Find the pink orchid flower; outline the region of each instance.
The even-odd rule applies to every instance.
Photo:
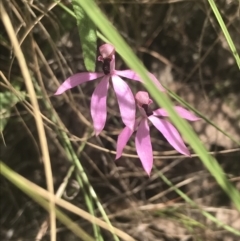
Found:
[[[72,88],[83,83],[97,79],[102,78],[100,82],[95,89],[91,98],[91,114],[93,121],[94,129],[97,136],[103,129],[105,125],[107,116],[107,109],[106,105],[107,95],[109,84],[110,79],[112,79],[112,83],[117,99],[119,107],[122,120],[125,125],[130,129],[134,130],[135,116],[135,112],[136,110],[134,97],[129,87],[123,79],[118,76],[123,77],[137,81],[142,81],[138,75],[134,71],[130,70],[115,70],[115,49],[112,45],[108,44],[103,44],[99,49],[101,54],[97,59],[103,63],[102,68],[104,72],[88,72],[78,73],[72,76],[71,76],[62,83],[54,95],[59,95],[67,90]],[[161,91],[166,91],[155,77],[150,72],[149,75],[152,80]]]
[[[143,91],[139,91],[135,96],[137,104],[141,114],[141,117],[136,119],[135,124],[134,130],[132,130],[127,127],[126,126],[118,136],[117,145],[117,150],[116,159],[121,157],[123,150],[134,131],[136,130],[135,142],[136,150],[145,171],[149,176],[152,169],[153,163],[153,155],[151,142],[150,138],[148,120],[161,132],[168,142],[172,145],[174,149],[186,156],[190,156],[190,152],[185,145],[179,133],[175,127],[168,121],[163,118],[169,116],[166,110],[161,108],[154,111],[152,111],[149,105],[153,102],[149,97],[148,93]],[[174,106],[175,110],[181,117],[190,121],[196,121],[201,119],[184,108],[179,106]]]

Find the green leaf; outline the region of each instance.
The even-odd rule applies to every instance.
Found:
[[[225,24],[217,7],[214,1],[215,0],[208,0],[209,3],[215,15],[222,30],[230,48],[232,52],[234,57],[235,57],[236,62],[240,70],[240,58],[238,54],[235,46],[229,33]]]
[[[79,34],[83,52],[84,63],[87,70],[90,71],[95,71],[96,60],[97,44],[97,39],[96,26],[88,16],[80,5],[79,1],[77,0],[73,0],[72,3],[74,11],[76,16]]]
[[[21,101],[14,93],[9,91],[7,91],[0,93],[1,109],[0,114],[0,131],[1,133],[4,129],[8,121],[9,117],[11,113],[11,108],[16,105],[19,101]],[[25,97],[25,92],[19,92],[22,94],[21,97],[23,100]]]

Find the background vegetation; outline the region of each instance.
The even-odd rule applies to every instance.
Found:
[[[136,1],[112,0],[96,1],[98,5],[145,66],[167,87],[174,103],[178,102],[180,97],[204,118],[192,127],[211,155],[217,160],[200,158],[194,152],[190,159],[176,153],[156,130],[151,129],[155,168],[150,177],[146,176],[136,155],[133,138],[125,150],[125,155],[115,163],[116,138],[123,126],[120,120],[115,97],[111,90],[108,100],[108,120],[104,130],[98,138],[94,136],[89,108],[91,96],[97,81],[77,87],[60,96],[52,96],[58,86],[69,76],[85,69],[78,29],[73,12],[72,4],[67,1],[56,2],[52,1],[17,1],[11,0],[2,2],[1,15],[0,55],[1,93],[1,172],[4,177],[1,176],[1,240],[123,240],[239,240],[240,234],[239,194],[240,186],[240,107],[240,76],[237,53],[232,52],[214,13],[208,1],[160,0]],[[240,46],[239,33],[240,35],[239,1],[235,0],[216,1],[218,10],[221,15],[235,47],[239,52]],[[124,60],[128,54],[120,50],[116,63],[117,69],[129,68]],[[11,25],[21,47],[17,53],[14,47],[13,38],[9,33]],[[115,34],[107,25],[103,25],[102,33],[109,38]],[[142,85],[128,81],[134,92],[145,89]],[[223,176],[217,164],[221,166],[227,178]],[[6,24],[6,15],[10,18],[10,24]],[[105,42],[99,37],[98,46]],[[47,143],[44,140],[43,125],[45,130]],[[56,210],[53,204],[54,198],[58,206]],[[53,189],[57,197],[63,197],[57,199],[52,195]],[[97,62],[96,69],[101,70]],[[50,215],[43,209],[49,209]],[[96,19],[102,17],[95,14]],[[55,214],[58,220],[55,224]]]

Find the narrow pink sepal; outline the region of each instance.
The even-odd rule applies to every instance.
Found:
[[[120,76],[123,77],[137,81],[141,81],[141,80],[138,74],[134,72],[135,71],[128,69],[130,70],[115,70],[114,73],[115,74]]]
[[[143,83],[145,83],[140,77],[137,73],[132,70],[125,70],[119,71],[121,70],[116,70],[113,72],[117,75],[130,79],[137,81],[139,81]],[[164,92],[166,91],[165,89],[160,83],[157,79],[152,73],[148,72],[150,78],[152,79],[153,83],[157,86],[160,91]]]
[[[152,115],[147,118],[152,122],[152,123],[163,135],[166,139],[173,147],[175,149],[179,152],[187,156],[190,156],[190,152],[189,151],[185,145],[182,138],[177,130],[169,121],[161,119]]]
[[[135,100],[131,90],[124,80],[123,82],[123,80],[118,76],[113,74],[112,79],[113,86],[118,102],[122,120],[124,124],[132,130],[134,130],[135,118],[136,108],[135,104]]]
[[[97,135],[103,130],[103,129],[105,125],[107,116],[107,107],[106,105],[107,95],[109,84],[109,76],[104,76],[100,82],[95,89],[91,98],[91,115],[93,120],[93,124],[96,136]]]
[[[180,106],[176,106],[174,107],[176,111],[181,117],[190,121],[196,121],[201,120],[201,118],[192,113],[186,109]]]
[[[197,121],[201,119],[202,118],[200,118],[192,113],[186,109],[180,106],[174,106],[174,108],[179,115],[181,117],[190,121]],[[159,108],[161,109],[158,109],[154,111],[153,112],[154,116],[159,116],[168,117],[169,115],[165,109]]]
[[[164,87],[162,86],[158,80],[153,74],[149,72],[148,75],[149,73],[150,77],[155,85],[157,86],[160,91],[165,92],[166,91]]]
[[[54,95],[59,95],[66,91],[67,90],[72,88],[85,82],[94,80],[103,76],[104,76],[104,73],[90,72],[85,72],[81,73],[78,73],[74,75],[71,76],[62,83]]]
[[[153,163],[153,157],[151,141],[149,133],[149,129],[148,120],[147,118],[143,118],[140,123],[136,134],[135,141],[136,150],[139,157],[141,161],[143,167],[147,174],[150,175],[152,169]]]
[[[119,135],[117,140],[116,157],[115,159],[117,159],[121,157],[123,150],[127,143],[133,133],[133,131],[127,127],[125,127]]]

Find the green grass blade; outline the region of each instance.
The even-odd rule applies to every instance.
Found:
[[[80,5],[78,0],[73,0],[72,3],[74,11],[76,16],[79,34],[83,52],[83,56],[86,69],[89,71],[95,71],[96,60],[97,46],[97,38],[96,27],[95,25],[85,12]]]
[[[78,157],[78,156],[74,150],[70,140],[65,132],[61,122],[58,116],[52,109],[52,108],[48,99],[46,95],[45,98],[43,98],[46,109],[52,114],[51,117],[52,121],[60,128],[55,130],[60,138],[66,154],[68,156],[68,160],[69,160],[73,163],[76,168],[77,172],[77,180],[80,186],[83,191],[84,198],[87,206],[90,213],[94,216],[94,203],[91,201],[94,201],[104,219],[109,225],[111,227],[112,225],[109,219],[94,190],[90,183],[83,167]],[[96,240],[101,241],[102,239],[100,228],[95,224],[93,222],[93,228],[96,239]],[[35,84],[35,88],[37,89],[39,96],[44,96],[44,92],[42,92],[38,85],[34,82]],[[78,151],[80,153],[82,152],[85,146],[86,142],[83,142]],[[118,236],[114,233],[112,233],[114,241],[119,241],[119,240]]]
[[[208,0],[209,3],[215,15],[222,30],[230,48],[236,61],[239,68],[240,70],[240,58],[238,54],[235,46],[229,33],[225,24],[217,7],[214,1],[215,0]]]
[[[94,217],[94,204],[91,200],[91,194],[87,191],[85,186],[87,186],[90,190],[91,186],[90,183],[83,183],[82,178],[80,178],[80,172],[82,177],[84,171],[78,158],[75,152],[67,135],[63,130],[64,129],[59,118],[53,110],[50,103],[48,98],[35,81],[34,82],[35,88],[37,91],[39,96],[44,96],[43,101],[47,110],[51,113],[50,117],[53,122],[58,126],[63,127],[55,130],[61,140],[61,142],[65,151],[66,155],[68,156],[68,160],[70,160],[78,170],[81,168],[81,171],[78,171],[76,175],[77,175],[77,179],[80,186],[83,191],[83,196],[87,206],[90,214],[91,213]],[[95,239],[97,241],[102,241],[102,238],[100,229],[94,222],[93,224],[93,228]],[[85,146],[86,142],[82,142],[82,143],[79,149],[79,154],[82,152]],[[103,216],[106,215],[105,211]]]
[[[31,198],[45,209],[50,212],[49,202],[48,202],[43,198],[35,192],[32,192],[31,188],[32,187],[27,185],[24,181],[18,178],[18,175],[2,162],[0,160],[0,165],[1,173],[4,177],[14,184],[17,187],[25,193]],[[55,206],[56,214],[57,218],[76,235],[82,240],[87,241],[94,241],[94,239],[89,235],[74,222],[69,218],[61,211],[57,208]]]

